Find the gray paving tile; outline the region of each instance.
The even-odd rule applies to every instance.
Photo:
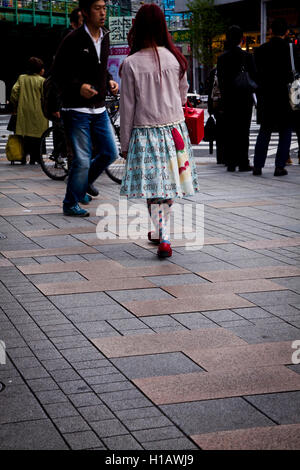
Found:
[[[53,391],[49,391],[37,392],[36,395],[39,400],[43,405],[56,403],[60,403],[67,402],[68,400],[66,396],[59,390],[51,390]]]
[[[7,423],[23,421],[30,421],[36,419],[40,419],[47,418],[43,410],[40,405],[34,397],[28,391],[26,394],[27,387],[22,387],[21,392],[23,391],[26,393],[11,393],[11,388],[5,389],[4,392],[1,392],[0,411],[0,421],[1,425]]]
[[[2,450],[67,450],[68,447],[50,420],[43,419],[40,420],[6,424],[1,426],[0,431],[0,442],[2,442],[1,447]]]
[[[189,329],[206,328],[212,326],[217,328],[217,324],[206,317],[203,313],[199,312],[192,312],[194,313],[175,314],[170,316],[173,318]]]
[[[247,308],[243,308],[233,309],[233,311],[242,317],[249,320],[260,318],[270,318],[271,316],[269,312],[259,307],[249,307]]]
[[[76,417],[69,417],[57,418],[53,420],[54,423],[57,427],[61,433],[73,433],[82,431],[91,430],[89,426],[84,419],[79,416],[74,416]]]
[[[109,450],[142,450],[143,448],[131,435],[127,434],[125,435],[113,437],[103,438],[103,441]]]
[[[89,405],[100,405],[101,407],[102,403],[101,400],[98,398],[96,394],[92,393],[79,393],[77,394],[69,395],[69,398],[73,404],[77,407],[85,407]]]
[[[66,417],[79,416],[79,414],[75,407],[69,402],[61,402],[63,403],[46,404],[44,407],[49,416],[53,419],[58,418]]]
[[[264,307],[267,311],[281,318],[285,319],[290,317],[291,316],[299,316],[300,318],[300,311],[296,308],[295,307],[290,305],[285,304],[283,305],[274,305],[270,306],[270,305]]]
[[[59,385],[63,392],[68,395],[71,394],[87,392],[91,391],[90,387],[82,380],[76,380],[74,381],[60,382],[60,384]]]
[[[187,450],[197,450],[198,448],[193,442],[188,439],[184,437],[182,438],[168,439],[160,441],[149,442],[143,443],[143,446],[145,450],[164,450],[168,451],[172,450],[176,451]],[[158,463],[160,463],[160,460],[158,459]]]
[[[55,381],[50,378],[47,378],[43,379],[38,379],[28,380],[27,383],[29,387],[33,390],[33,392],[43,391],[47,391],[51,390],[58,389],[58,386]]]
[[[165,327],[172,326],[179,326],[179,324],[175,319],[168,315],[163,315],[161,316],[157,315],[159,316],[154,316],[144,317],[143,319],[143,323],[144,323],[150,327],[153,328]],[[176,315],[172,316],[175,317],[175,316]]]
[[[152,429],[156,429],[160,427],[165,427],[172,426],[172,422],[169,419],[162,415],[162,416],[143,418],[131,420],[125,420],[123,421],[126,426],[130,431],[134,431]]]
[[[199,372],[203,370],[197,365],[183,354],[181,353],[163,353],[165,354],[148,355],[129,357],[124,358],[112,359],[112,363],[124,374],[131,379],[136,378],[158,376],[169,375],[192,372]]]
[[[97,293],[75,294],[49,296],[50,301],[59,308],[84,307],[93,307],[103,305],[112,305],[114,302],[109,296],[102,292]]]
[[[152,429],[145,430],[135,431],[132,432],[133,436],[141,443],[152,441],[160,441],[166,439],[170,439],[174,438],[183,437],[183,433],[178,429],[174,426],[167,426],[167,427]]]
[[[68,368],[56,369],[51,370],[51,374],[55,381],[59,383],[61,382],[65,382],[69,380],[72,381],[79,379],[81,379],[79,375],[74,369],[70,368],[69,364],[66,362]],[[57,365],[55,364],[52,366],[54,367]],[[60,366],[60,363],[56,364]]]
[[[230,398],[215,400],[208,400],[195,402],[161,406],[162,411],[178,426],[186,433],[190,435],[229,430],[239,429],[251,427],[266,426],[270,426],[274,425],[273,421],[267,418],[244,400],[239,397],[237,398]]]
[[[261,327],[254,325],[251,327],[230,327],[230,330],[235,334],[246,341],[250,344],[258,343],[262,342],[283,341],[291,341],[299,339],[299,329],[293,326],[286,324],[282,324],[278,329],[278,325],[275,323],[271,323],[267,325],[269,326]]]
[[[300,301],[300,295],[290,291],[274,291],[270,292],[255,293],[245,294],[238,294],[242,297],[259,306],[267,306],[271,305],[272,306],[290,304],[296,303]]]
[[[83,432],[66,433],[64,436],[71,448],[71,449],[75,450],[79,450],[88,449],[96,447],[99,448],[99,447],[105,449],[101,441],[96,435],[93,431],[81,431]]]
[[[218,323],[221,322],[230,321],[241,320],[241,317],[237,314],[233,312],[230,310],[219,310],[215,311],[211,311],[203,312],[203,315],[209,319],[214,321]]]
[[[96,406],[92,406],[94,405],[88,406],[80,407],[80,412],[83,417],[89,422],[100,421],[104,421],[109,420],[114,418],[113,414],[105,404],[99,405],[99,404]]]
[[[93,422],[92,421],[91,425],[93,429],[100,438],[115,436],[118,436],[128,434],[128,431],[122,424],[118,419],[109,419],[109,420]]]
[[[143,329],[147,329],[147,325],[142,321],[136,318],[132,318],[130,319],[109,320],[108,321],[108,322],[112,327],[121,332],[124,331],[128,330]]]
[[[64,357],[72,363],[75,362],[86,359],[88,357],[91,359],[99,359],[103,357],[103,356],[100,352],[95,349],[97,348],[87,347],[81,347],[79,348],[74,348],[62,350],[61,352]]]
[[[299,423],[300,419],[300,390],[295,392],[279,393],[261,395],[245,396],[246,400],[252,404],[267,416],[278,424],[294,424]]]

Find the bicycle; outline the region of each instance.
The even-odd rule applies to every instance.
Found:
[[[54,180],[63,180],[67,177],[71,163],[72,155],[71,149],[66,138],[63,125],[61,121],[59,121],[47,129],[41,137],[40,154],[40,163],[43,170],[47,176]],[[125,160],[121,157],[120,138],[119,107],[119,96],[108,96],[105,101],[106,107],[115,135],[116,142],[118,150],[118,157],[109,167],[105,169],[106,174],[116,183],[121,184],[125,169]]]

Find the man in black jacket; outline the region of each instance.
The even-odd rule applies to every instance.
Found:
[[[250,171],[252,168],[249,163],[248,153],[249,149],[249,134],[251,122],[253,103],[253,89],[250,87],[243,88],[238,81],[242,74],[248,73],[248,77],[254,82],[256,78],[256,72],[252,55],[241,49],[243,36],[243,32],[240,27],[236,25],[232,25],[229,29],[226,36],[226,51],[218,57],[217,67],[218,81],[221,94],[221,105],[223,110],[224,136],[224,151],[223,158],[227,166],[227,170],[234,172],[237,166],[240,171]]]
[[[118,154],[111,124],[105,106],[105,99],[108,89],[115,95],[118,91],[118,85],[107,71],[107,63],[109,52],[109,32],[104,26],[106,15],[106,5],[105,0],[79,0],[79,5],[84,18],[84,24],[65,37],[58,49],[53,66],[53,78],[60,89],[62,101],[62,116],[66,132],[71,142],[73,153],[72,163],[69,175],[66,194],[63,203],[63,211],[65,215],[84,217],[90,215],[87,211],[80,207],[78,203],[87,204],[92,200],[89,194],[95,195],[96,191],[92,184],[107,166],[115,160]],[[97,157],[92,160],[92,139],[97,151]]]
[[[257,117],[258,122],[261,126],[257,139],[255,150],[253,175],[258,176],[262,174],[262,169],[265,164],[270,140],[272,132],[279,132],[279,140],[275,162],[275,169],[274,176],[282,176],[287,174],[287,170],[284,168],[288,159],[292,132],[292,111],[289,103],[288,88],[288,84],[293,80],[289,46],[285,38],[288,33],[288,27],[286,22],[283,18],[278,18],[271,24],[272,36],[270,41],[260,46],[256,51],[255,56],[255,60],[258,72],[258,85],[259,83]]]

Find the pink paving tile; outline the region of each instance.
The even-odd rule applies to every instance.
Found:
[[[203,295],[199,297],[179,299],[158,300],[148,301],[141,301],[125,302],[121,304],[134,314],[139,317],[153,315],[159,315],[179,313],[184,313],[201,311],[250,307],[255,305],[233,293],[227,293],[225,294]]]
[[[300,424],[289,424],[287,425],[282,425],[244,429],[240,429],[232,431],[225,431],[191,436],[195,443],[203,450],[300,450]]]
[[[190,273],[187,270],[181,267],[174,264],[170,264],[168,265],[149,266],[139,267],[132,267],[126,268],[120,265],[120,269],[116,270],[114,276],[117,278],[121,278],[126,277],[130,278],[152,276],[169,275]],[[95,277],[95,272],[97,272],[97,278],[110,277],[98,267],[94,267],[90,269],[88,265],[88,267],[79,269],[78,272],[88,279],[92,281]]]
[[[36,284],[36,287],[45,295],[57,295],[64,294],[97,292],[115,290],[122,290],[144,288],[151,288],[156,287],[154,284],[147,280],[142,278],[128,278],[121,279],[110,278],[94,281],[80,281],[68,282],[52,283]]]
[[[1,208],[0,211],[0,216],[14,216],[30,214],[31,215],[37,215],[54,214],[61,213],[62,211],[61,207],[57,206],[50,207],[44,208],[24,209],[24,207],[20,206],[20,208]]]
[[[104,277],[108,272],[116,273],[126,269],[126,268],[115,261],[111,260],[101,260],[91,261],[83,260],[81,261],[61,263],[46,263],[39,265],[32,265],[18,266],[18,269],[24,274],[46,274],[50,273],[73,272],[82,272],[87,271],[91,272],[99,271],[104,273]]]
[[[41,256],[51,256],[73,254],[84,254],[99,253],[95,248],[85,246],[81,247],[73,247],[58,248],[46,249],[20,250],[12,251],[1,251],[2,254],[7,258],[13,259],[14,258],[32,257]]]
[[[219,238],[214,238],[210,237],[212,238],[205,238],[204,243],[204,245],[213,245],[224,244],[228,244],[229,242],[223,239]],[[175,249],[175,247],[181,247],[185,246],[188,241],[189,240],[183,239],[174,239],[172,236],[171,239],[172,245]],[[138,245],[142,247],[151,248],[155,248],[155,247],[152,243],[147,240],[146,236],[145,239],[137,240],[134,242]]]
[[[248,201],[225,201],[207,202],[206,205],[216,208],[220,208],[241,207],[251,207],[258,206],[273,205],[277,203],[273,201],[275,200],[260,200],[262,201],[254,200],[250,200]]]
[[[14,266],[9,260],[1,259],[0,262],[0,267],[3,267]]]
[[[242,293],[283,290],[288,289],[271,281],[259,279],[260,280],[248,280],[238,281],[220,282],[202,285],[197,284],[193,285],[181,285],[161,287],[166,291],[172,295],[179,298],[191,297],[198,297],[207,294],[215,294],[227,292]]]
[[[218,328],[212,328],[206,329],[202,329],[187,331],[175,331],[164,333],[149,334],[139,335],[137,340],[136,336],[128,336],[108,338],[96,338],[91,340],[100,351],[108,357],[123,357],[140,355],[165,353],[170,352],[178,352],[188,350],[204,350],[211,347],[212,343],[217,348],[223,348],[227,346],[243,346],[248,344],[229,330]]]
[[[284,247],[291,246],[296,246],[300,245],[300,237],[288,237],[290,238],[285,237],[287,238],[274,239],[270,240],[262,239],[264,240],[256,240],[245,242],[236,242],[237,245],[250,249],[268,249]]]
[[[50,229],[31,231],[23,231],[24,235],[31,238],[34,237],[52,236],[67,235],[86,233],[94,233],[96,229],[95,228],[95,224],[91,223],[91,224],[90,228],[88,225],[84,227],[83,226],[58,229]]]
[[[285,342],[277,342],[257,344],[247,344],[238,346],[206,349],[198,349],[187,347],[183,352],[199,365],[209,372],[234,369],[239,369],[244,370],[248,367],[260,367],[276,365],[288,365],[292,363],[292,354],[294,351],[291,347],[292,343],[290,340]]]
[[[157,405],[215,399],[240,396],[283,392],[300,390],[300,375],[283,366],[269,366],[271,367],[249,368],[245,370],[233,370],[219,371],[212,373],[203,372],[199,373],[192,373],[169,376],[153,377],[133,380],[136,386],[140,388],[145,395]]]
[[[274,266],[272,267],[255,268],[243,269],[237,269],[217,271],[203,272],[198,272],[197,274],[202,277],[213,282],[229,281],[233,281],[257,279],[261,279],[281,277],[285,277],[300,276],[300,268],[292,266]]]

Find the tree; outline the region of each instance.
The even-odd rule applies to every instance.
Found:
[[[202,65],[208,69],[211,69],[214,65],[216,61],[216,56],[221,50],[220,48],[213,44],[213,39],[224,32],[226,28],[225,24],[221,16],[216,9],[214,4],[214,0],[191,0],[187,5],[191,14],[190,27],[193,52],[194,56]]]

